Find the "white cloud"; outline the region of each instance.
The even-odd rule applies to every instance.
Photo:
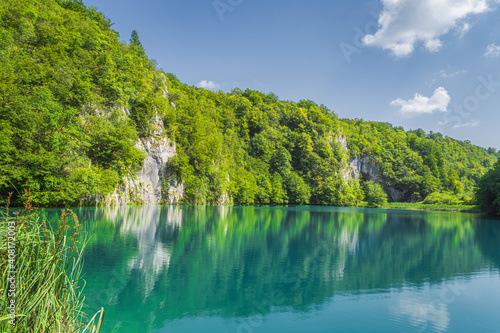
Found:
[[[468,72],[465,70],[460,70],[453,72],[448,72],[445,70],[440,70],[439,75],[440,77],[444,78],[448,78],[455,77],[453,76],[464,74]]]
[[[196,86],[197,87],[206,89],[211,90],[218,90],[220,89],[220,85],[213,81],[203,80],[199,82],[198,82]]]
[[[457,124],[453,126],[454,129],[470,127],[477,127],[480,123],[481,122],[476,120],[472,120],[466,123],[461,124]]]
[[[393,100],[390,104],[394,106],[401,106],[400,113],[406,116],[414,116],[422,114],[430,114],[435,111],[446,112],[451,99],[447,91],[442,87],[438,87],[434,92],[431,97],[427,97],[420,94],[416,93],[413,99],[405,100],[400,98]]]
[[[453,77],[467,73],[467,71],[465,70],[460,70],[452,72],[449,72],[445,70],[440,70],[439,72],[434,75],[436,76],[432,81],[431,86],[435,84],[438,80],[443,79],[451,78]]]
[[[488,45],[485,52],[484,56],[489,57],[496,57],[500,56],[500,46],[498,46],[494,43]]]
[[[462,26],[457,28],[457,31],[459,35],[461,38],[471,29],[471,25],[469,23],[465,22]]]
[[[375,34],[367,34],[363,39],[364,45],[378,47],[389,50],[397,57],[403,57],[408,56],[412,53],[417,42],[422,42],[425,48],[430,52],[437,52],[442,48],[443,44],[439,37],[446,34],[453,29],[457,29],[463,34],[470,29],[470,25],[464,20],[471,15],[484,13],[491,10],[490,4],[499,1],[497,0],[381,0],[384,8],[378,19],[379,29]]]
[[[436,52],[440,50],[442,46],[442,41],[436,38],[430,40],[426,40],[424,43],[425,48],[430,52]]]

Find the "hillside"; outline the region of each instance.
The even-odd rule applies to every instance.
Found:
[[[391,201],[415,201],[441,199],[470,202],[478,180],[496,162],[496,156],[482,148],[435,133],[426,134],[423,130],[407,131],[386,123],[341,119],[326,107],[307,100],[297,102],[283,101],[273,93],[265,94],[257,91],[234,89],[231,93],[215,92],[182,84],[174,75],[164,73],[147,57],[137,34],[133,31],[129,42],[122,42],[104,15],[76,0],[5,0],[0,5],[0,198],[10,192],[20,193],[23,188],[32,190],[35,204],[43,206],[88,204],[173,203],[206,204],[279,204],[358,205],[371,195],[367,180],[381,185]],[[18,203],[22,197],[15,194],[14,198]]]

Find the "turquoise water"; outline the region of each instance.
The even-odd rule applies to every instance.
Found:
[[[102,306],[107,310],[102,332],[215,332],[224,333],[259,332],[500,332],[500,221],[469,214],[323,207],[289,207],[285,208],[237,207],[148,206],[75,210],[90,237],[85,254],[86,300],[90,307],[88,313],[94,313]],[[53,218],[55,211],[45,211]]]

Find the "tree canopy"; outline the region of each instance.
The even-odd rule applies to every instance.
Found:
[[[497,161],[493,169],[486,173],[486,174],[479,182],[478,187],[476,191],[476,197],[478,204],[482,211],[490,215],[500,215],[500,161]]]
[[[376,187],[376,197],[383,196],[380,190],[395,189],[405,193],[404,200],[422,200],[432,193],[451,193],[462,201],[470,199],[479,179],[496,162],[495,152],[434,133],[426,134],[423,130],[407,131],[387,123],[340,119],[328,108],[309,100],[283,101],[276,94],[236,88],[229,93],[208,91],[181,83],[173,74],[165,74],[147,57],[135,29],[128,42],[120,41],[107,18],[92,7],[86,7],[80,0],[5,0],[0,3],[0,167],[0,198],[10,192],[20,193],[23,188],[32,189],[34,204],[46,206],[79,204],[84,197],[110,194],[127,176],[133,177],[141,167],[144,155],[135,145],[139,139],[155,136],[155,119],[161,118],[167,134],[176,144],[177,154],[169,167],[185,185],[184,204],[216,204],[225,196],[230,196],[235,204],[285,204],[360,205],[373,186],[363,187],[359,181],[345,178],[349,162],[356,157],[369,157],[378,167],[382,184]],[[20,202],[20,195],[15,195],[13,200]]]

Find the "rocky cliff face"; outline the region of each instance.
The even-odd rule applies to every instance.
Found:
[[[375,182],[380,183],[388,195],[388,202],[396,202],[403,201],[406,193],[395,188],[389,187],[381,175],[380,176],[379,168],[373,160],[368,156],[360,156],[353,159],[348,159],[341,171],[345,183],[352,179],[358,180],[362,178],[363,179]],[[336,138],[336,141],[341,144],[344,155],[348,158],[349,154],[347,145],[347,141],[345,137],[341,136]]]
[[[93,197],[89,201],[108,206],[123,206],[133,204],[147,205],[170,204],[178,204],[184,196],[184,185],[182,181],[168,171],[171,159],[177,155],[175,142],[168,138],[162,118],[157,116],[152,120],[153,134],[148,138],[140,138],[135,147],[143,151],[146,156],[143,163],[143,166],[134,177],[128,177],[123,180],[122,185],[111,194],[105,197]],[[215,204],[220,205],[233,205],[232,199],[229,194],[223,193]],[[168,93],[164,77],[163,97],[168,99]],[[123,112],[126,116],[130,116],[130,111],[124,107]],[[227,182],[231,181],[228,175]],[[173,103],[170,104],[175,107]]]
[[[177,180],[175,176],[167,174],[167,166],[170,159],[176,155],[176,148],[174,143],[165,137],[152,137],[148,139],[141,139],[135,146],[145,152],[146,156],[142,167],[135,178],[125,178],[123,186],[117,189],[110,195],[97,201],[102,203],[107,206],[135,204],[153,205],[162,203],[169,204],[178,204],[184,193],[184,187],[183,183]]]
[[[345,176],[349,179],[358,179],[361,175],[363,179],[380,183],[383,183],[383,179],[381,177],[379,173],[378,167],[370,158],[365,156],[366,157],[357,157],[351,160],[350,161],[348,167],[349,173]]]
[[[162,119],[157,116],[153,121],[153,132],[151,137],[147,138],[140,138],[135,147],[141,150],[145,153],[146,157],[141,168],[135,177],[128,177],[123,180],[123,186],[117,189],[111,194],[105,197],[93,198],[97,203],[101,203],[107,206],[119,206],[133,204],[153,205],[160,204],[178,204],[184,195],[184,184],[173,175],[167,173],[167,168],[171,159],[176,156],[176,147],[174,142],[167,137]],[[163,97],[168,98],[168,93],[164,77]],[[123,111],[125,115],[130,116],[129,110],[125,107]]]

